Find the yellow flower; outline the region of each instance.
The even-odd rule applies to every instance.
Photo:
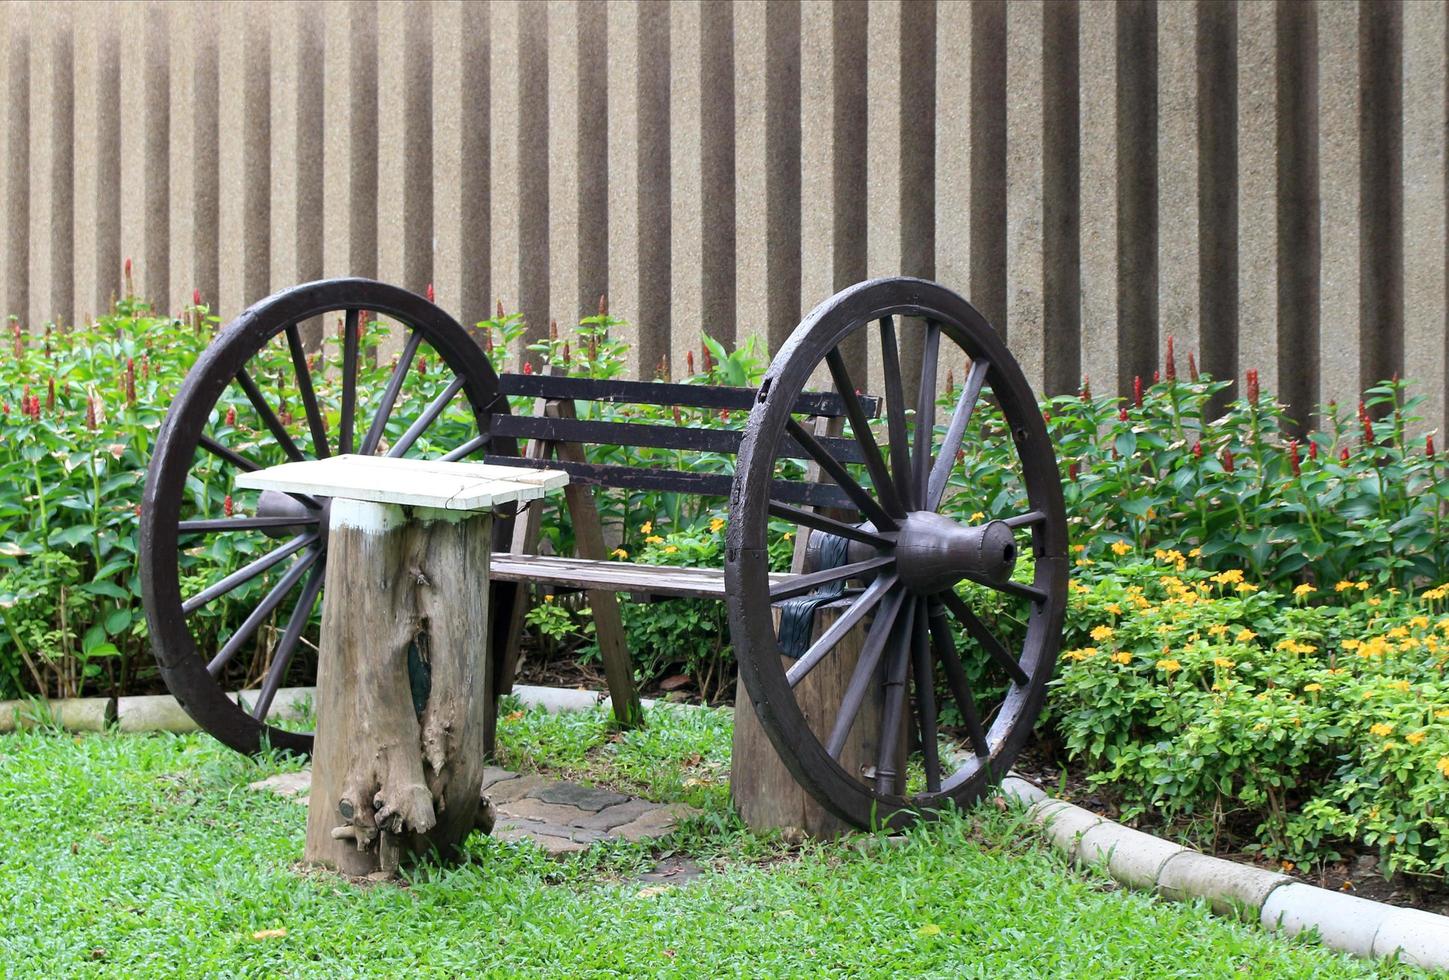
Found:
[[[1236,665],[1236,663],[1230,659],[1222,657],[1216,657],[1213,661],[1214,665],[1223,669],[1233,669]]]
[[[793,532],[786,531],[782,535],[782,540],[788,541],[793,539],[794,535]]]
[[[1300,598],[1316,592],[1316,588],[1309,584],[1305,583],[1298,586],[1293,589],[1293,595]]]
[[[611,556],[620,560],[627,560],[629,556],[627,551],[622,548],[616,548],[611,552]]]
[[[1408,629],[1402,626],[1392,628],[1388,631],[1387,636],[1396,639],[1401,639],[1407,637],[1409,634]]]
[[[1443,756],[1438,760],[1437,765],[1438,770],[1447,778],[1449,778],[1449,756]]]
[[[1131,653],[1124,651],[1120,651],[1112,654],[1110,659],[1115,663],[1122,665],[1129,664],[1132,658]]]
[[[1244,578],[1244,573],[1238,569],[1229,569],[1210,577],[1210,581],[1222,585],[1234,584],[1241,583]]]
[[[983,512],[977,511],[971,514],[968,518],[968,521],[973,524],[982,520],[987,516]]]
[[[1411,618],[1409,622],[1412,627],[1422,630],[1429,628],[1429,621],[1427,617],[1422,615],[1418,615]]]
[[[679,549],[677,546],[671,544],[666,546],[662,549],[663,553],[670,554],[677,553]]]
[[[1128,554],[1131,550],[1131,546],[1124,542],[1118,542],[1112,543],[1111,548],[1112,552],[1119,557]]]
[[[1342,641],[1341,646],[1346,650],[1350,652],[1361,647],[1361,641],[1355,638],[1350,638]]]
[[[1098,654],[1098,649],[1094,647],[1086,647],[1069,651],[1063,654],[1064,658],[1074,661],[1082,661],[1090,658]]]
[[[1391,734],[1394,730],[1394,724],[1382,723],[1376,723],[1370,727],[1371,734],[1380,737],[1385,737]]]
[[[1237,592],[1245,594],[1259,591],[1259,586],[1249,583],[1244,582],[1236,585],[1235,588]]]
[[[1355,588],[1359,591],[1365,591],[1369,588],[1370,584],[1368,581],[1361,581],[1355,584]]]
[[[641,533],[647,536],[653,532],[652,521],[646,521],[640,528]]]
[[[709,526],[712,533],[717,533],[726,526],[726,521],[722,518],[717,517],[710,520]]]
[[[1104,611],[1108,612],[1109,614],[1118,616],[1122,615],[1122,609],[1120,605],[1116,603],[1112,603],[1104,606]]]
[[[1085,551],[1085,545],[1080,543],[1072,545],[1072,551],[1079,554]]]
[[[1392,682],[1388,685],[1392,688],[1402,693],[1406,693],[1410,691],[1411,685],[1408,680],[1401,679]]]
[[[1214,624],[1207,629],[1210,636],[1217,637],[1223,637],[1228,631],[1228,627],[1223,624]]]
[[[1156,666],[1160,669],[1169,674],[1180,670],[1182,666],[1178,660],[1169,658],[1157,661]]]
[[[649,545],[657,545],[662,544],[664,540],[662,537],[655,535],[651,535],[645,538],[645,543]]]
[[[1353,589],[1355,586],[1353,582],[1348,580],[1341,580],[1335,584],[1335,591],[1341,593]]]
[[[1090,635],[1093,640],[1099,643],[1105,642],[1112,637],[1114,631],[1109,627],[1102,625],[1091,630]]]
[[[550,604],[555,601],[555,596],[552,594],[546,594],[544,597],[544,602]]]
[[[1305,685],[1304,691],[1309,693],[1314,692],[1321,691],[1323,688],[1322,684],[1316,682]]]
[[[1410,733],[1405,736],[1405,740],[1411,745],[1417,746],[1425,740],[1427,734],[1421,730]]]
[[[1241,643],[1249,643],[1259,635],[1249,629],[1244,628],[1237,633],[1235,637],[1236,642]]]
[[[1368,605],[1371,607],[1378,607],[1381,603],[1380,599],[1376,597],[1371,597],[1366,600]]]
[[[1195,559],[1201,557],[1201,548],[1195,547],[1188,552],[1188,557]]]

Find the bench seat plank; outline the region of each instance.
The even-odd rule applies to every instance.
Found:
[[[602,561],[565,557],[507,553],[493,553],[490,563],[490,575],[493,580],[619,592],[634,592],[661,595],[723,599],[725,595],[724,569],[643,565],[614,561]],[[772,585],[785,582],[795,577],[787,573],[771,574]]]

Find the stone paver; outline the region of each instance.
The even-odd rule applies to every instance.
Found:
[[[681,819],[698,814],[697,809],[681,804],[662,804],[595,787],[553,780],[538,774],[523,775],[489,765],[485,770],[481,786],[482,796],[493,804],[497,814],[492,836],[502,841],[535,843],[553,857],[578,852],[601,840],[621,839],[635,841],[669,834]],[[250,784],[252,790],[269,792],[305,803],[310,787],[310,770],[273,776]],[[698,869],[673,871],[675,876],[692,877]]]
[[[597,812],[606,808],[627,802],[629,797],[612,791],[584,786],[570,782],[555,783],[534,794],[536,798],[546,803],[570,806],[592,812]]]

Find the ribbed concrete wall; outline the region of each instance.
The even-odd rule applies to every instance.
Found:
[[[535,332],[593,310],[601,292],[633,325],[638,372],[647,376],[665,359],[678,371],[702,329],[726,339],[757,335],[774,347],[818,299],[861,276],[900,272],[934,276],[966,293],[1001,327],[1035,383],[1062,392],[1090,374],[1099,391],[1152,371],[1169,334],[1219,376],[1254,367],[1301,412],[1397,372],[1419,380],[1433,424],[1443,424],[1446,396],[1446,4],[1444,0],[961,2],[902,0],[379,2],[6,2],[0,15],[0,306],[32,327],[96,312],[118,288],[121,260],[132,258],[139,290],[176,309],[197,289],[226,316],[275,288],[324,275],[371,274],[420,290],[433,281],[441,303],[471,322],[498,299],[525,312]]]

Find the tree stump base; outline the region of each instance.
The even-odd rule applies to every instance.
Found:
[[[731,797],[744,822],[754,830],[777,830],[788,836],[831,839],[857,829],[821,806],[795,779],[785,765],[759,722],[742,679],[737,684],[731,772]],[[811,729],[823,741],[829,734],[863,644],[866,627],[862,623],[845,636],[837,647],[802,680],[794,691]],[[872,683],[841,755],[841,764],[849,771],[858,773],[877,764],[884,700],[883,685]],[[832,603],[816,610],[814,635],[818,638],[849,605]],[[787,668],[794,661],[782,657]],[[898,771],[905,772],[903,759]]]
[[[488,653],[488,567],[491,544],[491,515],[332,498],[329,537],[328,583],[324,598],[317,690],[317,722],[304,861],[354,876],[394,871],[409,858],[433,851],[448,860],[480,821],[480,794],[493,681]]]

